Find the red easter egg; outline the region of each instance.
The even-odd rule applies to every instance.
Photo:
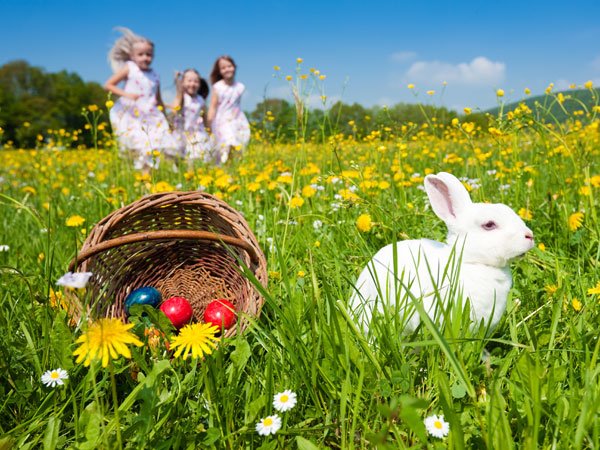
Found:
[[[217,299],[208,304],[204,313],[204,321],[218,327],[228,329],[235,323],[236,319],[235,306],[229,301],[225,299]]]
[[[177,329],[181,328],[191,320],[193,315],[193,310],[188,300],[182,297],[175,296],[166,300],[160,305],[160,309],[170,320]]]

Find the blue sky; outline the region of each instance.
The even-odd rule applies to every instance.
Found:
[[[65,69],[77,73],[85,80],[103,83],[112,73],[105,56],[118,35],[113,28],[124,25],[156,42],[154,68],[161,76],[163,96],[168,100],[173,96],[173,70],[194,67],[207,76],[216,57],[224,53],[232,55],[238,64],[237,79],[248,87],[242,106],[250,111],[264,96],[290,98],[289,90],[282,78],[273,77],[275,64],[281,67],[281,75],[294,74],[297,56],[304,59],[302,74],[312,67],[325,74],[324,89],[330,101],[358,102],[366,106],[417,101],[406,85],[414,82],[419,101],[460,109],[466,106],[484,109],[496,105],[495,89],[504,88],[507,101],[522,99],[524,88],[529,87],[534,94],[542,93],[549,83],[565,90],[571,82],[580,85],[589,80],[600,86],[600,2],[587,0],[560,1],[414,1],[410,2],[371,0],[354,1],[298,0],[293,2],[267,0],[214,2],[179,0],[170,2],[146,1],[81,1],[1,0],[0,5],[0,65],[15,59],[24,59],[51,72]],[[432,97],[424,93],[428,90],[436,90]]]

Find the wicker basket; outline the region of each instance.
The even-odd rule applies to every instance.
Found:
[[[238,325],[227,331],[226,336],[241,331],[247,326],[248,318],[259,315],[263,300],[255,286],[242,272],[245,267],[252,272],[261,285],[266,287],[267,279],[266,261],[255,237],[241,214],[226,203],[209,194],[194,191],[190,192],[171,192],[148,195],[112,213],[96,224],[88,236],[81,250],[69,267],[70,271],[93,272],[89,287],[93,301],[86,307],[90,316],[118,317],[125,318],[124,300],[131,291],[142,286],[152,286],[159,290],[163,297],[182,296],[189,300],[194,311],[194,320],[201,321],[207,304],[216,298],[226,298],[235,305],[238,316]],[[84,308],[80,305],[71,312],[76,319],[80,318]]]

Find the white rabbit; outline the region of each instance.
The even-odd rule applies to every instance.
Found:
[[[413,332],[420,323],[420,317],[412,302],[411,296],[422,302],[424,309],[433,320],[436,315],[436,306],[441,302],[445,307],[450,298],[459,296],[470,301],[471,319],[477,327],[482,320],[490,332],[497,325],[506,308],[507,296],[512,284],[512,278],[509,265],[512,260],[524,254],[534,246],[533,233],[513,210],[504,204],[473,203],[466,189],[458,179],[449,173],[425,176],[424,185],[434,213],[447,224],[448,232],[446,243],[426,239],[402,241],[385,247],[378,251],[361,273],[355,285],[349,304],[352,311],[366,332],[370,324],[374,307],[381,312],[384,307],[393,307],[392,311],[400,314],[403,321],[403,332]]]

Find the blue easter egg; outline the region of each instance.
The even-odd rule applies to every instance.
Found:
[[[138,304],[150,305],[154,307],[157,307],[161,301],[161,296],[160,292],[156,289],[152,287],[142,287],[132,291],[126,298],[124,305],[126,314],[129,314],[129,310],[131,306]]]

